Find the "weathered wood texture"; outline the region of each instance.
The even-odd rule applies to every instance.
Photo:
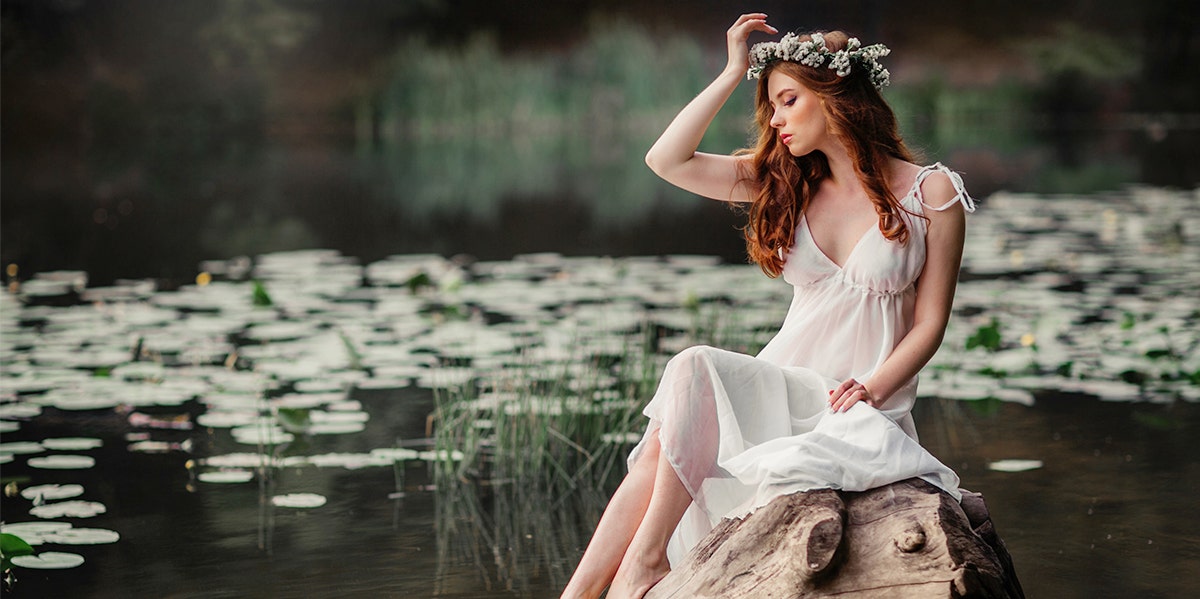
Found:
[[[932,599],[941,598],[1019,599],[1024,597],[1008,552],[993,528],[981,495],[965,491],[961,504],[935,487],[916,478],[864,492],[840,492],[826,489],[781,497],[741,520],[724,520],[673,571],[649,592],[646,599],[737,598],[815,598],[836,597],[841,599],[894,598]]]

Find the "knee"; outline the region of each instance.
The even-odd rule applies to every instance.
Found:
[[[673,364],[677,365],[682,364],[695,364],[699,362],[711,362],[712,355],[721,350],[705,345],[697,345],[682,350],[671,359],[668,364]]]
[[[660,439],[661,427],[658,427],[652,432],[648,434],[640,446],[636,455],[629,465],[629,468],[631,472],[639,468],[657,468],[657,464],[661,450],[661,443]]]

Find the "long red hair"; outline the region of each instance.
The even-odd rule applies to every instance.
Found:
[[[870,80],[865,68],[857,64],[845,78],[826,66],[812,67],[789,61],[778,61],[768,65],[761,74],[757,89],[755,119],[759,137],[755,146],[740,153],[750,155],[743,177],[750,182],[754,195],[744,230],[749,258],[773,278],[782,272],[784,260],[781,254],[793,245],[799,220],[820,182],[831,175],[829,163],[823,153],[816,151],[798,157],[792,156],[770,123],[773,114],[768,91],[768,79],[772,72],[779,71],[796,80],[821,98],[830,132],[842,142],[852,160],[859,178],[879,216],[879,227],[885,238],[905,243],[909,232],[900,213],[906,212],[890,189],[887,178],[889,161],[894,158],[912,161],[913,156],[900,137],[894,113]],[[849,38],[843,31],[823,33],[827,47],[832,51],[843,49]],[[809,40],[811,35],[802,35],[801,41]]]

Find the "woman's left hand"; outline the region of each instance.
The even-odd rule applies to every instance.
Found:
[[[864,385],[854,379],[848,379],[829,392],[829,401],[832,412],[843,412],[850,409],[856,402],[862,402],[877,408],[878,402]]]

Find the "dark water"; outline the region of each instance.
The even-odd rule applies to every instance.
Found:
[[[6,156],[0,261],[19,266],[21,279],[49,270],[83,270],[100,286],[121,278],[153,278],[172,286],[193,279],[201,261],[295,249],[330,248],[368,263],[392,254],[431,252],[447,256],[465,254],[481,259],[508,259],[517,254],[548,251],[580,256],[694,254],[716,255],[733,264],[745,261],[740,232],[745,216],[723,205],[678,191],[656,178],[640,161],[654,134],[648,130],[623,139],[619,150],[586,150],[571,162],[555,162],[572,140],[557,138],[530,155],[510,155],[508,139],[494,138],[482,144],[410,142],[395,153],[363,155],[345,144],[272,144],[217,156],[177,154],[137,157],[109,176],[97,174],[93,164],[73,160],[41,162]],[[997,190],[1052,193],[1114,191],[1133,183],[1181,185],[1177,172],[1160,172],[1153,166],[1195,146],[1196,132],[1182,129],[1162,143],[1142,143],[1142,131],[1095,132],[1106,141],[1095,160],[1079,167],[1063,164],[1036,130],[1014,151],[1001,151],[969,146],[949,151],[938,142],[916,143],[932,161],[939,160],[963,172],[974,196],[984,197]],[[724,149],[740,146],[736,131]],[[1068,146],[1089,143],[1076,133],[1074,139]]]
[[[125,451],[122,429],[115,416],[97,416],[84,420],[51,411],[5,441],[80,434],[81,429],[105,439],[105,448],[91,453],[104,468],[55,476],[49,471],[37,472],[38,482],[78,482],[109,507],[108,513],[76,525],[108,527],[122,532],[120,543],[75,549],[89,560],[80,569],[44,572],[19,569],[15,597],[181,597],[436,596],[457,597],[505,596],[556,597],[546,572],[530,573],[530,587],[509,592],[497,578],[495,563],[438,558],[438,534],[447,525],[435,519],[436,492],[416,490],[427,479],[420,461],[408,467],[408,495],[402,502],[386,499],[396,484],[391,469],[280,471],[275,484],[292,489],[337,489],[326,506],[310,512],[266,507],[265,521],[257,484],[215,488],[190,481],[182,454],[149,455]],[[996,525],[1013,556],[1022,583],[1029,597],[1179,597],[1193,594],[1200,565],[1200,526],[1189,516],[1200,488],[1200,471],[1190,448],[1200,426],[1200,411],[1195,404],[1154,405],[1104,402],[1081,397],[1045,396],[1033,408],[1009,403],[986,415],[961,402],[925,399],[916,412],[924,444],[961,474],[964,487],[984,493]],[[396,434],[418,435],[431,399],[411,393],[356,394],[378,418],[360,435],[328,444],[331,451],[363,450]],[[1032,456],[1045,462],[1043,469],[1018,473],[988,471],[989,460]],[[203,433],[191,435],[208,451],[236,450],[206,440]],[[10,464],[4,466],[5,478],[30,474],[29,470]],[[21,499],[4,498],[4,513],[17,513]],[[471,544],[469,532],[442,542]]]
[[[1028,597],[1179,597],[1194,594],[1200,569],[1200,527],[1182,515],[1191,510],[1200,479],[1196,461],[1184,456],[1200,422],[1200,412],[1194,404],[1154,405],[1103,402],[1076,396],[1040,396],[1035,407],[1004,404],[996,413],[984,416],[959,403],[919,404],[922,442],[962,476],[962,486],[985,494],[996,527],[1013,555],[1017,571]],[[1008,457],[1043,459],[1046,467],[1036,471],[1011,473],[989,471],[987,462]]]
[[[82,484],[88,500],[104,503],[107,513],[72,523],[121,532],[116,544],[62,548],[85,556],[82,567],[61,571],[17,570],[17,597],[299,597],[312,595],[422,597],[555,596],[585,544],[599,498],[576,499],[554,508],[586,522],[567,532],[535,526],[523,516],[552,502],[521,503],[504,492],[467,486],[433,489],[429,463],[414,459],[404,465],[403,500],[388,498],[398,487],[392,468],[280,468],[245,485],[213,485],[195,481],[188,460],[253,449],[211,429],[153,432],[155,441],[191,442],[190,450],[151,454],[130,451],[126,415],[109,410],[78,412],[49,407],[16,432],[2,434],[4,443],[74,436],[98,437],[97,468],[83,471],[31,470],[21,458],[2,466],[5,482]],[[1191,447],[1200,423],[1198,404],[1148,395],[1115,403],[1080,394],[1038,391],[1033,404],[930,399],[919,401],[918,424],[923,443],[961,475],[963,487],[984,493],[1029,597],[1175,597],[1193,594],[1200,571],[1200,527],[1188,516],[1200,487],[1200,472]],[[432,206],[426,213],[395,203],[388,172],[363,167],[346,149],[279,149],[271,159],[238,167],[198,166],[188,177],[226,173],[208,188],[188,178],[186,211],[163,210],[150,227],[137,228],[138,207],[111,228],[91,220],[60,239],[47,234],[45,257],[66,251],[94,268],[93,283],[130,276],[158,276],[177,285],[194,277],[201,260],[290,247],[339,246],[363,263],[399,251],[463,252],[504,259],[514,252],[571,247],[571,253],[698,252],[739,260],[738,217],[717,204],[665,194],[645,208],[626,203],[606,208],[558,196],[562,180],[527,196],[505,196],[497,206],[486,192],[478,218],[465,205],[437,211],[441,188],[428,181],[413,189]],[[1184,352],[1195,352],[1196,315],[1179,300],[1194,283],[1194,205],[1189,194],[1146,189],[1135,203],[1118,194],[988,195],[973,220],[964,283],[948,344],[957,344],[989,314],[1001,317],[1010,346],[1028,329],[1043,336],[1041,315],[1062,321],[1079,346],[1100,348],[1109,328],[1083,338],[1089,322],[1121,320],[1122,310],[1175,327]],[[358,435],[305,437],[294,448],[303,453],[360,452],[426,436],[426,418],[434,406],[431,391],[411,388],[395,391],[352,391],[372,418]],[[314,511],[273,508],[266,501],[276,493],[310,491],[325,494],[330,502]],[[992,472],[988,463],[1009,458],[1042,460],[1041,469],[1015,473]],[[6,521],[27,520],[28,500],[5,495],[0,505]],[[199,415],[205,407],[192,401],[154,413]],[[5,350],[5,370],[28,359]],[[456,180],[451,194],[460,198],[471,185]],[[146,192],[148,206],[167,200]],[[587,182],[577,170],[564,181]],[[16,233],[17,240],[38,239],[33,233]],[[1044,353],[1054,344],[1039,336]],[[60,225],[43,220],[46,232]]]
[[[487,47],[460,56],[410,44],[395,33],[363,28],[376,57],[400,48],[414,56],[395,73],[380,69],[365,91],[352,80],[362,55],[339,53],[324,34],[297,59],[219,72],[209,54],[226,46],[224,38],[194,38],[213,12],[233,31],[241,21],[204,4],[187,4],[199,17],[143,19],[168,5],[142,5],[141,17],[109,19],[99,3],[6,3],[0,264],[17,266],[17,281],[59,269],[85,271],[93,287],[124,279],[153,279],[166,290],[194,281],[202,261],[328,247],[363,265],[394,254],[427,253],[504,261],[522,253],[551,251],[573,256],[706,255],[744,262],[736,212],[671,188],[644,168],[642,155],[675,112],[717,69],[691,38],[657,46],[622,29],[592,38],[576,55],[561,49],[531,58]],[[91,470],[33,470],[20,458],[1,466],[5,482],[81,484],[108,512],[73,524],[117,530],[116,544],[66,548],[87,558],[80,568],[53,572],[18,569],[14,597],[274,597],[355,596],[426,597],[556,596],[590,532],[590,522],[551,534],[523,517],[561,497],[524,505],[505,489],[435,488],[429,462],[408,460],[400,476],[393,468],[282,467],[239,486],[199,483],[189,460],[253,449],[217,430],[153,431],[153,440],[191,445],[154,454],[130,451],[128,415],[113,410],[67,411],[48,406],[3,443],[88,435],[104,440]],[[1087,206],[1137,186],[1196,187],[1198,141],[1188,45],[1174,43],[1186,27],[1165,2],[1155,10],[1167,27],[1147,27],[1145,62],[1159,72],[1140,84],[1134,75],[1039,72],[1040,78],[939,75],[946,56],[908,70],[935,74],[888,91],[909,142],[928,158],[962,170],[973,195],[984,199],[1031,191],[1035,200],[1008,206],[1005,222],[973,232],[966,278],[1005,285],[961,287],[952,348],[991,314],[1003,316],[1008,346],[1035,329],[1047,353],[1058,313],[1069,330],[1134,314],[1175,326],[1189,355],[1197,351],[1195,311],[1156,316],[1162,296],[1183,297],[1197,289],[1195,251],[1195,195],[1175,193],[1147,205],[1118,201],[1072,219],[1040,207],[1066,198]],[[1200,593],[1200,527],[1193,516],[1200,478],[1194,445],[1200,423],[1198,403],[1120,388],[1092,393],[1037,390],[1032,404],[923,398],[916,412],[922,442],[962,476],[963,487],[984,493],[1029,597],[1182,597]],[[425,436],[432,391],[412,388],[351,393],[371,417],[361,434],[302,437],[292,448],[303,453],[362,452]],[[714,127],[704,149],[724,152],[745,144],[749,96],[742,93]],[[330,502],[314,511],[271,507],[269,497],[284,492],[322,492]],[[6,493],[0,502],[5,522],[28,520],[29,501]],[[987,464],[1009,458],[1042,460],[1044,467],[1016,474],[992,471]],[[596,496],[553,508],[594,521]],[[413,66],[437,61],[463,76],[449,82]],[[154,414],[198,416],[206,409],[193,400]],[[28,360],[5,342],[4,375]],[[81,7],[84,19],[65,26],[53,12]],[[1105,353],[1104,331],[1074,343]],[[458,38],[458,17],[442,14],[438,26]],[[463,17],[474,23],[510,20],[486,11]],[[1123,5],[1120,11],[1097,10],[1109,21],[1140,12]],[[165,45],[180,48],[181,56],[144,52]],[[1109,246],[1107,220],[1123,243]],[[562,74],[567,83],[542,80],[544,73]],[[510,30],[501,45],[521,47]],[[862,29],[888,29],[865,18]],[[344,18],[326,6],[324,20]]]

